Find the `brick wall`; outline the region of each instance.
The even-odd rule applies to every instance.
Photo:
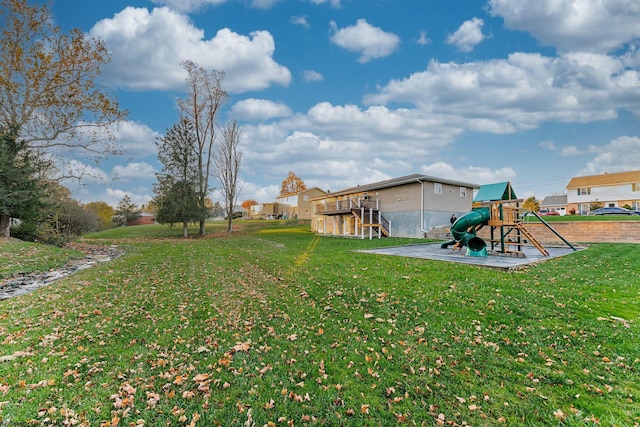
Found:
[[[551,222],[548,224],[565,239],[571,243],[588,243],[607,242],[630,243],[640,243],[640,221],[580,221],[576,222]],[[542,223],[524,223],[526,229],[539,241],[544,244],[562,243],[562,240],[558,237]],[[485,226],[478,233],[479,237],[489,240],[490,232],[490,227]]]

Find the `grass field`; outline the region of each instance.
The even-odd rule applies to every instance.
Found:
[[[578,253],[513,272],[432,261],[358,253],[353,250],[416,242],[409,239],[358,240],[314,236],[305,224],[275,221],[238,222],[242,229],[228,236],[222,224],[211,226],[208,238],[177,239],[182,230],[156,226],[124,228],[87,236],[89,242],[120,245],[127,255],[15,299],[0,301],[0,426],[40,425],[129,426],[192,426],[393,425],[632,426],[640,424],[640,264],[637,244],[598,244]]]

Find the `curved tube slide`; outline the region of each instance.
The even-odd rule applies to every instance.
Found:
[[[490,217],[490,212],[489,208],[482,207],[484,208],[477,208],[457,219],[451,227],[450,231],[455,241],[460,243],[468,248],[468,255],[475,255],[481,253],[486,253],[485,249],[486,245],[482,239],[476,237],[475,230],[476,225],[488,224]]]

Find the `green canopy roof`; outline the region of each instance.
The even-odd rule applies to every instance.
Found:
[[[517,197],[511,186],[510,182],[500,182],[502,183],[497,183],[485,185],[482,185],[479,189],[473,201],[476,202],[486,202],[502,200],[516,200]]]

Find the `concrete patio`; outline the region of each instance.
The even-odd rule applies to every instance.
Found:
[[[480,257],[466,256],[464,247],[461,251],[455,250],[450,247],[446,249],[442,249],[439,243],[428,243],[363,250],[359,250],[356,252],[427,259],[458,263],[468,264],[505,270],[514,270],[529,265],[568,255],[586,249],[586,246],[576,246],[576,251],[567,246],[544,247],[549,253],[548,257],[544,255],[534,247],[524,246],[522,251],[525,255],[524,257],[488,251],[488,256]]]

